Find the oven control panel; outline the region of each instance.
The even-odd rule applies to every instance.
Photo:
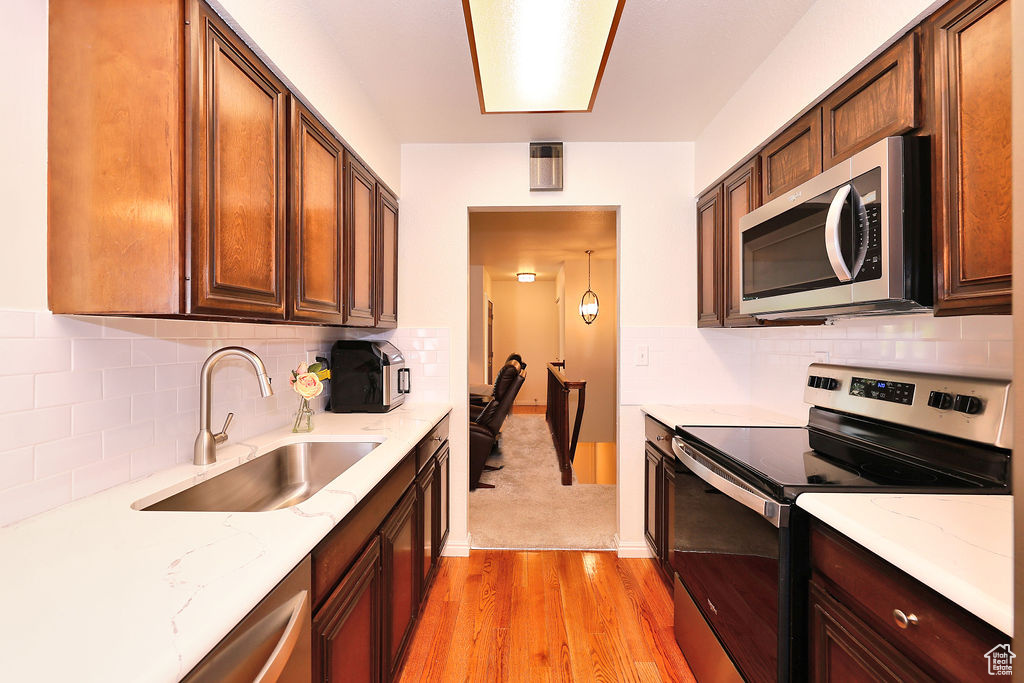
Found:
[[[912,404],[915,390],[915,384],[911,383],[859,377],[852,377],[849,392],[851,396],[857,396],[907,405]]]
[[[912,371],[893,368],[877,368],[811,363],[807,372],[804,401],[817,407],[889,422],[904,426],[994,445],[1003,448],[1012,448],[1012,389],[1010,380],[990,377],[972,377]]]

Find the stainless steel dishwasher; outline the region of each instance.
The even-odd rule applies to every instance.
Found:
[[[311,574],[311,560],[307,557],[276,586],[183,680],[189,683],[275,683],[309,683],[312,675]]]

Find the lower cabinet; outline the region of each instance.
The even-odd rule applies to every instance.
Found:
[[[437,466],[435,458],[430,458],[417,476],[417,513],[419,529],[419,539],[418,548],[420,549],[418,561],[420,584],[419,601],[425,600],[433,571],[436,566],[437,553],[435,548],[437,519],[439,510],[437,503]]]
[[[375,683],[380,680],[381,654],[381,541],[375,537],[355,563],[343,576],[338,585],[315,615],[313,622],[315,636],[318,640],[320,681],[346,681],[352,683]]]
[[[449,486],[450,474],[449,457],[450,451],[448,446],[444,445],[437,455],[436,501],[438,513],[437,540],[435,550],[439,560],[440,552],[444,547],[448,536],[450,515],[449,510]]]
[[[985,652],[1011,642],[1009,637],[902,571],[820,522],[813,522],[811,532],[811,577],[808,596],[809,626],[809,674],[812,681],[909,680],[988,680]]]
[[[645,466],[645,537],[655,554],[663,573],[663,577],[671,587],[672,581],[671,552],[675,529],[675,474],[674,457],[669,450],[673,431],[653,418],[646,417]]]
[[[417,589],[418,583],[415,542],[418,537],[415,510],[416,490],[409,490],[389,517],[380,531],[383,586],[386,595],[384,619],[384,642],[385,662],[384,681],[391,681],[401,662],[404,649],[413,627],[419,604]]]

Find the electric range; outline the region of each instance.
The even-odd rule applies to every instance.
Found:
[[[793,681],[806,679],[806,584],[808,572],[807,517],[794,503],[803,492],[833,492],[1010,494],[1010,451],[1012,443],[1010,380],[931,374],[880,368],[811,364],[803,397],[811,406],[806,427],[716,427],[678,426],[672,444],[675,462],[674,531],[671,563],[675,573],[676,639],[698,679],[725,680],[738,675],[749,681]]]

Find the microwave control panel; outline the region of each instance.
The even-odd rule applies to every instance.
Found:
[[[849,391],[850,395],[908,405],[912,404],[916,384],[858,377],[853,377],[851,382]]]

